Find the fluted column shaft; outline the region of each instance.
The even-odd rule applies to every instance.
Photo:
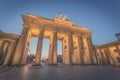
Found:
[[[72,58],[74,51],[73,42],[73,38],[71,33],[69,33],[68,36],[68,48],[69,60],[69,64],[72,64],[73,63]]]
[[[35,60],[35,64],[38,65],[40,64],[41,60],[42,47],[43,39],[44,34],[44,30],[42,29],[40,29],[38,40],[37,48]]]
[[[0,65],[3,65],[3,63],[5,59],[5,57],[8,51],[9,43],[5,43],[4,49],[5,48],[3,52],[3,54],[0,61]]]
[[[106,52],[107,64],[111,64],[111,59],[110,54],[107,48],[106,47],[105,52]]]
[[[25,46],[27,42],[26,42],[29,35],[30,30],[29,29],[25,24],[20,38],[17,45],[15,53],[13,60],[12,65],[21,65],[23,63],[21,63],[23,59],[24,52],[25,48]]]
[[[73,47],[74,49],[73,44],[73,38],[71,33],[69,33],[65,35],[62,43],[62,47],[63,53],[62,52],[63,58],[63,63],[66,64],[72,64],[72,58],[74,51]]]
[[[119,57],[120,57],[120,50],[117,44],[116,47]]]
[[[97,60],[94,48],[93,47],[91,37],[89,37],[91,36],[87,37],[88,46],[89,50],[90,61],[91,63],[89,64],[97,64]]]
[[[82,36],[78,37],[80,38],[80,44],[81,42],[80,51],[80,58],[81,64],[84,64],[84,52],[85,54],[84,48],[83,37]]]
[[[5,43],[2,39],[1,41],[0,46],[0,61],[1,59],[3,54],[3,50]]]
[[[78,51],[76,57],[76,64],[81,64],[82,62],[81,57],[82,55],[81,56],[82,52],[81,49],[82,51],[81,47],[84,46],[82,44],[82,40],[81,36],[77,36],[78,46]]]
[[[13,49],[14,45],[15,42],[13,41],[11,41],[10,45],[9,45],[7,53],[5,57],[5,59],[3,65],[8,65],[8,63],[12,54]]]

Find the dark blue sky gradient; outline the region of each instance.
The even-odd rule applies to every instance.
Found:
[[[109,42],[115,41],[116,39],[114,35],[119,32],[120,32],[120,0],[0,0],[0,29],[1,29],[5,32],[10,33],[21,34],[22,28],[23,27],[22,24],[23,24],[21,15],[25,15],[25,14],[29,13],[44,17],[53,19],[55,17],[56,13],[62,12],[64,15],[66,14],[70,16],[72,22],[77,25],[88,27],[89,29],[94,31],[93,36],[93,43],[96,44],[103,44]]]

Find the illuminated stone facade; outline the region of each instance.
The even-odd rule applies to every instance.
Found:
[[[81,26],[77,26],[75,25],[69,20],[57,17],[56,17],[53,19],[49,19],[33,15],[29,14],[21,16],[23,17],[24,25],[22,33],[17,46],[14,57],[12,65],[21,64],[25,64],[26,62],[27,53],[28,53],[29,44],[31,37],[38,37],[38,42],[37,49],[36,53],[35,64],[40,64],[42,48],[43,38],[47,38],[50,39],[49,54],[48,60],[48,64],[57,64],[57,40],[61,40],[62,42],[62,48],[63,64],[90,64],[94,63],[93,59],[91,58],[94,56],[93,51],[91,39],[92,31],[91,31],[87,28]],[[92,55],[92,56],[89,55],[93,54]]]
[[[117,41],[109,43],[103,45],[95,46],[96,55],[97,61],[98,64],[103,65],[120,65],[120,40]]]
[[[4,32],[0,30],[0,65],[5,65],[3,66],[10,65],[11,65],[13,60],[14,55],[16,48],[19,38],[19,35],[14,34],[4,33]]]
[[[101,46],[93,46],[92,41],[92,31],[87,28],[81,26],[77,26],[73,24],[70,20],[66,18],[62,18],[61,14],[58,18],[58,16],[53,19],[49,19],[34,15],[30,14],[28,14],[22,16],[24,24],[23,23],[23,28],[22,32],[20,36],[19,35],[11,34],[7,34],[1,31],[0,34],[0,65],[19,65],[26,64],[26,63],[28,52],[30,41],[31,38],[34,37],[38,37],[38,40],[36,52],[35,63],[36,65],[40,65],[41,61],[41,56],[42,48],[43,38],[48,38],[50,41],[49,49],[48,54],[49,52],[48,60],[48,64],[57,64],[57,40],[61,40],[62,42],[62,58],[63,64],[118,64],[118,63],[114,56],[118,54],[113,55],[115,54],[113,53],[107,53],[107,54],[99,52],[100,50],[101,52]],[[103,58],[102,54],[106,56],[108,58],[101,59],[99,58],[98,54]],[[119,45],[117,50],[120,52],[120,47]],[[101,60],[107,61],[105,63],[101,62]],[[112,47],[109,51],[111,50],[111,52],[113,48]],[[113,58],[109,58],[111,56],[113,56]],[[103,46],[102,48],[104,49]]]

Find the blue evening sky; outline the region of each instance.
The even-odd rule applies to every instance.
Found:
[[[23,23],[21,15],[25,15],[25,14],[29,13],[44,17],[53,19],[57,13],[61,12],[65,15],[66,14],[70,16],[72,22],[77,25],[88,27],[89,29],[94,31],[92,38],[93,39],[93,43],[98,45],[110,42],[117,40],[116,39],[114,35],[119,32],[120,32],[120,0],[0,0],[0,29],[4,31],[4,32],[18,34],[20,35],[22,31],[22,25]],[[37,38],[32,38],[34,39],[31,39],[30,49],[31,53],[35,53],[35,51],[37,43]],[[43,53],[45,57],[47,53],[48,55],[49,40],[44,39],[43,48],[42,54]],[[58,45],[58,53],[61,54],[61,43],[59,40]]]

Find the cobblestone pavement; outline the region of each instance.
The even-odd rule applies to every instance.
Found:
[[[0,66],[0,73],[2,73],[13,69],[13,67],[9,67],[5,66],[7,67],[3,66]]]
[[[68,66],[49,66],[45,65],[41,67],[35,67],[28,65],[24,65],[26,66],[18,67],[14,67],[13,69],[6,72],[0,73],[0,80],[120,80],[120,67],[108,66],[94,66],[90,65]]]

